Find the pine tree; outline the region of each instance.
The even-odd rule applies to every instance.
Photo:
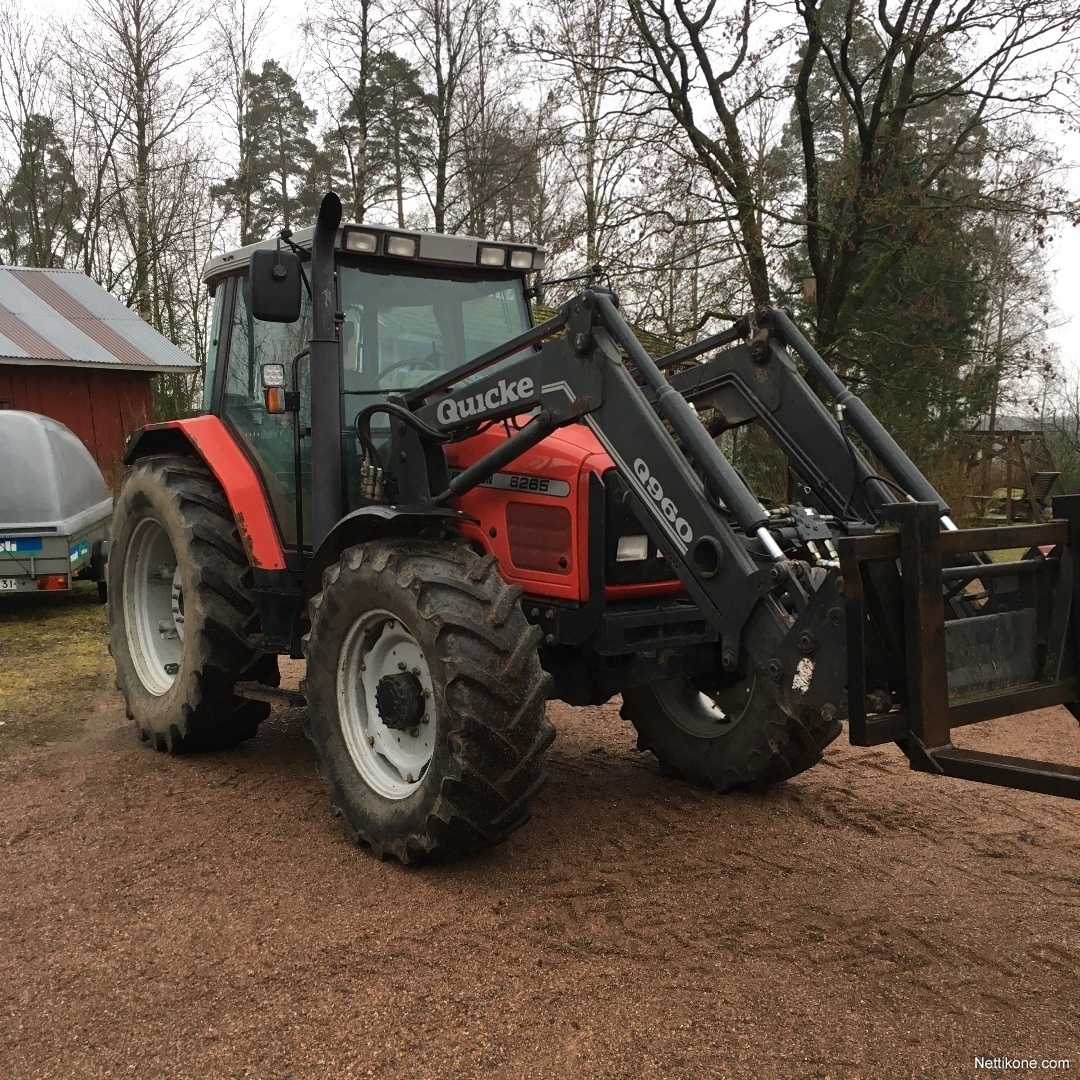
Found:
[[[21,135],[21,152],[17,169],[4,196],[0,217],[0,227],[8,260],[15,264],[44,267],[63,266],[68,253],[77,249],[81,239],[78,224],[84,194],[77,181],[73,165],[50,117],[33,113],[24,122]]]
[[[929,102],[912,111],[880,147],[870,169],[850,104],[837,93],[834,72],[818,64],[802,87],[801,100],[806,116],[794,109],[784,149],[794,176],[804,150],[803,131],[812,116],[815,150],[814,213],[807,226],[806,243],[788,257],[793,304],[834,367],[868,403],[909,452],[926,463],[935,458],[952,428],[965,426],[986,407],[993,385],[973,358],[978,323],[985,310],[985,291],[975,256],[981,169],[987,141],[976,131],[967,146],[957,150],[943,134],[978,125],[968,100],[933,96],[931,90],[956,78],[948,48],[942,45],[917,73],[913,94],[923,90]],[[876,70],[884,63],[882,44],[858,21],[851,32],[850,61],[855,71]],[[826,40],[844,35],[843,10],[827,7],[819,28]],[[800,301],[804,277],[809,287]],[[805,70],[805,55],[795,66]]]
[[[246,131],[237,174],[214,189],[214,195],[234,212],[250,206],[248,221],[241,220],[241,242],[245,244],[257,241],[278,230],[307,224],[301,193],[305,177],[315,160],[316,148],[307,134],[317,115],[304,102],[294,78],[274,60],[264,62],[260,73],[246,72],[248,95]]]

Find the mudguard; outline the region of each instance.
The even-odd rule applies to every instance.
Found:
[[[235,518],[240,536],[252,567],[264,570],[285,570],[286,564],[281,542],[266,493],[258,473],[225,424],[216,415],[205,415],[192,418],[163,422],[138,429],[128,437],[123,461],[129,466],[142,457],[160,454],[193,454],[203,460],[223,488]]]
[[[346,548],[375,538],[416,536],[426,533],[430,535],[444,535],[448,531],[455,531],[463,524],[477,524],[476,519],[460,511],[442,507],[425,510],[400,509],[385,505],[373,504],[356,510],[343,517],[333,528],[320,546],[306,572],[303,592],[306,599],[322,589],[322,573],[335,562]]]

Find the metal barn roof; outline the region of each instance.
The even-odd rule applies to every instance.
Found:
[[[152,373],[167,371],[190,371],[198,367],[196,361],[183,352],[87,276],[76,270],[0,266],[0,364],[92,365],[101,368],[143,370]]]

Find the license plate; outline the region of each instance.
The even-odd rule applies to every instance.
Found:
[[[18,579],[12,578],[0,578],[0,591],[17,591],[18,587]]]

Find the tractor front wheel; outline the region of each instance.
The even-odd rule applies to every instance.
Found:
[[[144,741],[170,753],[226,748],[254,735],[270,706],[235,696],[233,689],[239,679],[278,685],[277,657],[257,651],[250,642],[259,627],[250,569],[227,498],[206,467],[190,458],[161,456],[141,460],[126,474],[114,511],[107,568],[110,650],[117,668],[117,685],[126,699],[127,711]]]
[[[808,769],[820,761],[823,749],[841,732],[841,723],[804,708],[794,717],[782,707],[774,681],[750,675],[734,685],[702,691],[690,678],[675,678],[628,690],[623,695],[622,717],[632,723],[638,732],[638,749],[655,754],[663,774],[688,780],[721,791],[778,783]]]
[[[373,541],[350,549],[324,574],[323,589],[311,602],[311,632],[304,640],[308,726],[323,780],[356,839],[368,843],[379,857],[393,856],[404,863],[457,856],[498,843],[529,819],[529,799],[546,777],[540,759],[555,734],[544,713],[549,679],[540,666],[537,649],[540,631],[526,622],[519,603],[520,589],[502,581],[494,556],[481,557],[460,543],[410,539]]]

